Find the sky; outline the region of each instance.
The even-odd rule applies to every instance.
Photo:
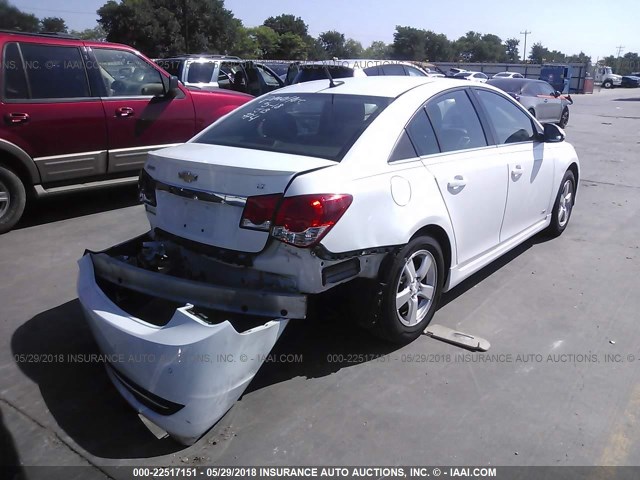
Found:
[[[538,41],[551,50],[558,50],[568,55],[583,52],[591,56],[593,61],[608,55],[616,55],[620,46],[622,55],[627,52],[640,52],[640,31],[638,27],[640,4],[637,0],[622,0],[591,2],[587,0],[569,0],[554,2],[519,1],[509,0],[456,0],[445,2],[441,0],[315,0],[225,0],[225,6],[248,27],[260,25],[268,17],[286,13],[301,17],[307,24],[311,35],[316,36],[325,31],[336,30],[359,41],[366,47],[373,41],[380,40],[391,44],[396,25],[415,27],[445,34],[452,41],[471,30],[498,35],[501,39],[516,38],[520,40],[520,56],[523,52],[524,36],[519,32],[530,31],[527,40],[527,50]],[[95,12],[107,0],[8,0],[15,6],[38,17],[57,16],[64,18],[71,29],[79,30],[95,27],[97,17]]]

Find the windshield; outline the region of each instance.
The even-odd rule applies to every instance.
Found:
[[[366,128],[370,125],[374,118],[392,102],[392,98],[368,96],[319,93],[301,93],[297,94],[276,94],[266,95],[234,111],[221,122],[210,127],[194,139],[194,142],[317,157],[336,161],[340,161]]]

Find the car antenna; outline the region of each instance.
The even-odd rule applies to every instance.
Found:
[[[325,62],[324,66],[324,70],[326,73],[329,79],[329,88],[334,88],[340,85],[344,84],[344,81],[334,81],[326,64]],[[338,59],[334,57],[334,62]]]

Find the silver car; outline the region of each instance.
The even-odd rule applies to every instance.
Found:
[[[555,123],[563,128],[568,124],[569,118],[569,107],[573,102],[570,95],[563,95],[557,91],[547,82],[540,80],[508,78],[495,78],[487,80],[487,83],[501,89],[511,95],[525,107],[535,117],[542,123]]]

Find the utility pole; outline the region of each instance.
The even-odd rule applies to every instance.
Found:
[[[527,31],[526,28],[524,32],[520,32],[521,35],[524,35],[524,47],[523,58],[523,62],[526,62],[526,56],[527,48],[526,50],[527,42],[527,36],[532,33],[531,31]]]
[[[626,47],[624,46],[620,46],[616,47],[618,51],[617,56],[619,58],[623,49]]]
[[[189,22],[188,15],[188,0],[184,0],[183,11],[183,17],[185,32],[185,45],[186,53],[188,54],[190,53],[189,44],[189,39],[188,20]]]

